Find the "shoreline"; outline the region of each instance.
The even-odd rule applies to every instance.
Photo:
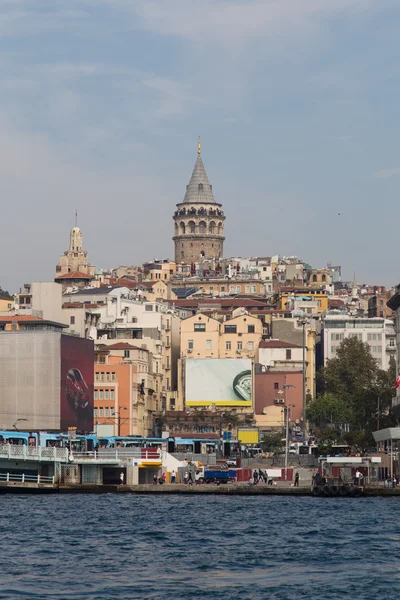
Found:
[[[181,484],[173,484],[156,485],[152,484],[128,485],[105,485],[83,484],[58,485],[52,486],[28,484],[0,485],[0,495],[5,494],[125,494],[181,495],[208,495],[257,496],[281,496],[304,497],[313,497],[311,487],[288,487],[252,486],[231,484],[192,486]],[[360,489],[361,493],[358,497],[400,497],[400,488],[368,487]],[[334,497],[338,496],[316,496],[316,499]]]

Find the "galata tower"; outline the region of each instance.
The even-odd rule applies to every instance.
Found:
[[[183,202],[179,203],[173,217],[175,230],[173,239],[175,246],[175,262],[181,264],[191,264],[206,260],[217,260],[223,257],[224,227],[225,217],[220,204],[216,203],[201,157],[200,138],[198,144],[197,158],[190,181],[186,188],[186,192]]]

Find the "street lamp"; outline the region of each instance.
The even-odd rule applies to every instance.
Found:
[[[287,401],[285,390],[289,388],[295,388],[296,386],[292,384],[285,383],[282,387],[285,395],[285,406],[284,410],[285,416],[285,426],[286,430],[285,437],[285,480],[287,480],[288,456],[288,449],[289,427],[289,417],[290,407],[295,407],[295,405],[290,405]]]
[[[304,312],[300,310],[296,310],[292,312],[292,317],[299,317],[297,322],[299,326],[302,326],[302,375],[303,379],[302,392],[302,399],[303,407],[302,411],[303,415],[303,442],[306,443],[306,333],[305,328],[308,323],[306,316]]]
[[[117,434],[119,438],[120,436],[121,418],[121,411],[114,413],[114,417],[117,417]],[[125,407],[124,406],[122,410],[126,411],[128,409]]]

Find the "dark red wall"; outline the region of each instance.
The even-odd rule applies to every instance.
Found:
[[[291,418],[294,420],[302,418],[302,380],[303,382],[302,372],[294,371],[282,371],[276,372],[271,371],[264,373],[256,373],[255,378],[255,414],[263,414],[263,409],[274,404],[274,399],[280,397],[274,384],[278,384],[278,389],[282,389],[285,384],[290,385],[294,385],[295,387],[286,388],[286,394],[283,396],[290,405],[295,405],[295,408],[291,408]]]
[[[94,377],[94,341],[67,335],[61,335],[61,359],[60,412],[61,430],[65,431],[70,427],[75,426],[79,432],[93,432],[93,399]],[[74,383],[74,379],[79,378],[79,372],[84,380]]]

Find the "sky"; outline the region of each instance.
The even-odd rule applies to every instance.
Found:
[[[391,0],[0,0],[0,183],[2,210],[0,245],[0,287],[16,292],[25,282],[53,280],[58,259],[68,247],[76,210],[89,260],[99,268],[141,264],[156,257],[173,257],[173,214],[176,203],[181,202],[196,159],[197,137],[201,136],[203,160],[217,201],[222,203],[226,215],[224,256],[296,255],[317,269],[329,262],[342,265],[344,279],[351,279],[355,270],[358,282],[390,286],[399,282],[398,255],[400,160],[399,145],[400,63],[399,59],[400,1]]]

